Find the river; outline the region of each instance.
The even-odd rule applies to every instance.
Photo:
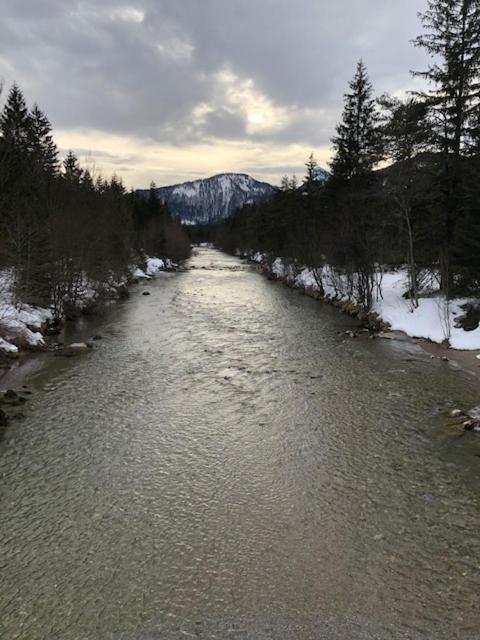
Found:
[[[131,298],[115,305],[103,319],[87,322],[74,337],[99,332],[104,336],[90,353],[71,359],[49,357],[47,365],[31,380],[36,390],[26,409],[26,421],[12,425],[0,446],[0,637],[5,640],[152,640],[158,638],[327,639],[358,640],[479,638],[480,624],[480,439],[472,434],[455,438],[446,427],[445,413],[452,407],[470,408],[479,402],[478,379],[426,354],[408,343],[345,337],[354,322],[336,310],[262,277],[251,265],[206,248],[190,260],[188,271],[165,275],[134,289]]]

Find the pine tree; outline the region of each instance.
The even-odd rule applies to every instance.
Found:
[[[0,130],[5,144],[16,149],[25,151],[28,147],[30,120],[27,106],[23,94],[18,85],[14,84],[10,90],[2,113],[0,117]]]
[[[30,122],[29,125],[29,136],[30,150],[33,155],[34,159],[45,173],[50,176],[56,176],[59,170],[58,163],[58,150],[53,139],[51,125],[47,117],[35,103],[29,115]]]
[[[433,86],[431,90],[421,94],[436,114],[437,133],[440,148],[447,153],[451,153],[458,158],[468,143],[469,122],[472,114],[478,106],[480,95],[480,0],[429,0],[427,12],[419,15],[426,32],[414,40],[415,46],[424,48],[434,60],[425,71],[412,73],[424,79]]]
[[[77,156],[70,150],[65,158],[63,162],[64,176],[67,181],[71,183],[78,184],[80,183],[83,173],[83,171],[79,164]],[[102,179],[98,177],[97,182],[98,180],[102,181]]]
[[[309,157],[307,161],[305,162],[305,166],[307,171],[306,175],[304,179],[304,185],[308,187],[312,187],[316,182],[316,177],[317,173],[318,163],[315,158],[313,152],[312,152]]]
[[[377,126],[378,118],[375,101],[373,97],[373,89],[363,62],[359,60],[354,78],[349,84],[350,90],[344,97],[344,108],[341,122],[336,129],[337,135],[332,139],[333,147],[335,154],[331,166],[334,177],[348,180],[352,178],[371,171],[375,164],[381,159],[379,130]]]
[[[433,88],[420,94],[431,109],[435,128],[437,149],[442,153],[442,181],[444,201],[437,224],[441,229],[440,265],[442,285],[445,295],[450,296],[454,279],[454,266],[452,262],[452,247],[459,221],[468,214],[465,209],[465,188],[462,158],[469,150],[472,118],[478,109],[480,98],[480,0],[429,0],[427,11],[420,16],[425,32],[414,41],[415,46],[424,48],[434,60],[425,71],[413,74],[426,80]]]

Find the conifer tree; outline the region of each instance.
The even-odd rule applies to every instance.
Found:
[[[63,162],[64,176],[67,181],[71,183],[78,184],[80,183],[82,177],[83,171],[80,166],[77,156],[70,150],[65,158]],[[102,179],[98,177],[97,182],[98,184],[98,180],[102,181]]]
[[[35,160],[43,171],[50,177],[57,175],[59,169],[58,164],[58,150],[53,139],[51,125],[47,117],[35,103],[29,115],[30,120],[29,127],[29,136],[30,148]]]
[[[478,107],[480,98],[480,0],[428,0],[428,10],[420,16],[425,32],[414,40],[415,46],[425,49],[433,59],[427,70],[412,73],[426,80],[431,86],[430,91],[420,93],[433,110],[437,127],[437,140],[439,148],[447,154],[453,154],[454,160],[458,158],[468,143],[469,124],[473,114]]]
[[[378,118],[375,101],[373,97],[373,89],[363,61],[359,61],[354,78],[349,84],[350,92],[345,94],[342,120],[336,129],[337,134],[332,140],[335,157],[330,165],[335,178],[349,179],[369,172],[381,158],[380,147],[380,138],[377,124]]]
[[[15,149],[25,151],[28,147],[30,120],[28,110],[24,96],[17,84],[14,84],[11,88],[9,93],[2,113],[0,117],[0,130],[5,144]]]
[[[465,174],[461,158],[468,152],[471,141],[471,121],[480,105],[480,0],[429,0],[427,11],[420,15],[425,32],[414,41],[415,46],[424,48],[433,59],[427,70],[413,74],[424,79],[431,85],[431,89],[420,94],[431,109],[436,136],[437,149],[442,153],[442,179],[443,203],[436,224],[441,230],[440,265],[442,287],[447,298],[452,292],[455,267],[452,263],[452,250],[458,226],[468,214],[465,208]]]

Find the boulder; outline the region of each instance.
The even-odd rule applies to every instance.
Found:
[[[4,319],[0,321],[0,334],[4,340],[13,345],[18,349],[35,351],[36,350],[44,350],[45,344],[43,337],[41,333],[32,331],[24,324],[18,320]]]
[[[9,389],[0,395],[0,404],[4,405],[13,406],[20,406],[26,402],[26,398],[18,395],[14,390]]]
[[[391,332],[380,331],[377,335],[379,338],[389,340],[394,340],[395,338],[395,334]]]
[[[468,303],[461,306],[462,309],[465,313],[455,319],[455,327],[460,328],[466,331],[472,331],[478,328],[480,324],[480,304]]]
[[[145,291],[141,294],[144,296],[149,296],[151,295],[149,291]]]
[[[63,349],[61,353],[63,355],[74,355],[80,353],[85,352],[91,349],[91,345],[86,342],[80,342],[76,343],[67,344]]]

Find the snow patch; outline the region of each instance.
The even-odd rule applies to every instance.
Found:
[[[448,341],[451,348],[458,350],[480,350],[480,326],[472,331],[466,331],[462,328],[454,326],[456,317],[463,314],[462,305],[479,301],[472,299],[464,298],[447,301],[438,291],[438,286],[433,278],[424,283],[420,297],[418,308],[414,308],[411,301],[402,296],[408,289],[408,273],[406,269],[381,273],[381,283],[377,299],[372,309],[382,320],[390,325],[393,330],[404,332],[411,337],[427,339],[437,343]],[[327,265],[316,269],[301,266],[278,256],[271,264],[270,270],[276,277],[302,289],[320,291],[319,282],[321,282],[326,296],[337,300],[357,302],[350,297],[346,276]],[[267,255],[257,251],[250,257],[253,262],[264,265],[269,263]]]

